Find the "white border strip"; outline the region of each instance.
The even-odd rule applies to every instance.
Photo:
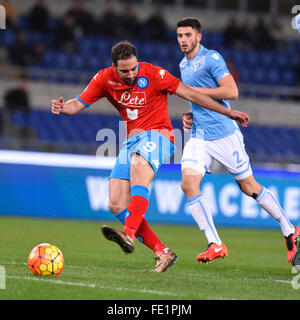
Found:
[[[100,169],[112,169],[114,165],[115,161],[115,157],[101,157],[86,155],[60,154],[54,153],[32,152],[18,151],[4,150],[0,150],[0,163],[16,164],[25,165],[49,166],[60,167],[83,168]]]

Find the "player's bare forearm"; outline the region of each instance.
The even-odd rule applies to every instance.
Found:
[[[52,100],[52,105],[51,109],[52,113],[59,115],[59,114],[70,115],[74,115],[78,113],[86,107],[76,98],[66,101],[68,102],[64,102],[64,100],[61,96],[60,98],[56,100]]]
[[[212,98],[215,99],[222,100],[226,99],[231,100],[237,100],[238,98],[238,89],[234,87],[230,87],[222,86],[223,87],[214,88],[194,87],[194,89],[198,91],[200,93],[207,95]]]
[[[66,115],[75,115],[79,113],[79,112],[85,108],[83,104],[76,98],[69,100],[63,104],[62,113]]]
[[[228,74],[218,81],[218,88],[193,87],[199,92],[207,95],[214,99],[222,100],[226,99],[231,100],[237,100],[239,94],[237,86],[235,81],[232,75]]]
[[[189,87],[182,83],[181,82],[178,88],[177,87],[176,95],[193,103],[204,108],[217,112],[239,122],[242,126],[247,127],[250,120],[249,116],[246,113],[239,111],[229,109],[222,105],[218,103],[208,96],[200,93],[192,87]]]
[[[230,112],[230,110],[215,101],[207,95],[203,94],[199,92],[194,88],[186,85],[182,83],[181,82],[176,92],[176,94],[180,97],[198,105],[204,108],[217,112],[226,116],[229,116]]]

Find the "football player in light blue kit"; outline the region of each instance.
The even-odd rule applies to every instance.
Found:
[[[228,254],[228,249],[220,238],[214,224],[211,211],[205,199],[200,190],[200,183],[206,172],[209,172],[209,168],[214,158],[223,165],[234,178],[243,192],[257,201],[259,205],[278,221],[286,241],[288,262],[292,262],[292,258],[297,250],[295,240],[300,231],[297,227],[293,226],[271,191],[257,183],[253,176],[249,158],[245,150],[243,136],[236,122],[216,112],[201,108],[190,102],[192,112],[184,113],[183,121],[185,130],[192,126],[192,134],[184,149],[181,163],[182,169],[182,189],[187,197],[189,209],[200,229],[204,232],[209,244],[206,251],[198,255],[197,261],[207,263],[214,259],[223,258]],[[183,83],[197,88],[199,92],[206,94],[223,105],[230,108],[229,100],[238,99],[238,89],[234,80],[228,69],[224,60],[218,52],[205,48],[201,43],[201,25],[196,18],[183,18],[177,24],[177,38],[180,47],[185,56],[180,63],[181,78]]]

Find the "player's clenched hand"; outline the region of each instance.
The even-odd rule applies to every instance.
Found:
[[[230,118],[239,122],[242,127],[247,127],[248,123],[250,122],[250,118],[249,115],[243,112],[235,110],[230,110],[229,118]]]
[[[60,114],[62,110],[64,102],[64,101],[63,97],[58,98],[60,99],[55,99],[51,100],[52,103],[51,110],[53,114]]]
[[[186,130],[190,129],[192,125],[193,121],[193,116],[192,112],[183,112],[182,115],[183,115],[182,119],[183,125],[183,129]]]

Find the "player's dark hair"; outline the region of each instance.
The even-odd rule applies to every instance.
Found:
[[[119,60],[126,60],[134,56],[137,58],[138,58],[138,54],[136,48],[128,41],[122,41],[113,46],[111,52],[112,60],[115,66],[117,66]]]
[[[200,33],[201,33],[202,29],[202,27],[200,23],[196,18],[192,17],[187,17],[182,19],[177,22],[177,28],[182,27],[190,27],[196,30]]]

